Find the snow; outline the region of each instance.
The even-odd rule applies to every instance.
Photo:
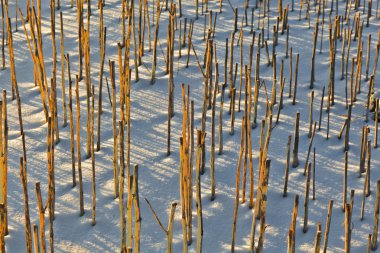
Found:
[[[268,157],[271,161],[264,252],[285,252],[295,195],[299,194],[300,198],[296,230],[296,252],[310,252],[313,248],[317,222],[321,222],[324,233],[328,202],[331,198],[334,202],[328,248],[329,252],[344,252],[344,214],[341,210],[342,205],[344,155],[344,140],[336,138],[347,115],[345,104],[345,80],[340,80],[341,54],[341,41],[338,41],[335,82],[336,92],[336,103],[331,109],[330,138],[326,139],[327,114],[324,109],[321,131],[316,131],[313,145],[316,149],[316,200],[309,200],[309,229],[307,233],[302,232],[305,179],[303,172],[309,143],[308,128],[312,42],[316,13],[311,2],[311,26],[309,30],[303,6],[302,21],[298,21],[299,2],[296,0],[294,12],[289,12],[289,49],[293,47],[293,72],[295,68],[295,56],[298,52],[300,57],[296,106],[287,95],[289,87],[289,59],[284,57],[286,34],[280,35],[277,51],[277,76],[279,77],[281,60],[284,60],[284,76],[286,80],[284,91],[284,107],[281,112],[280,121],[273,130]],[[179,138],[181,134],[182,114],[181,83],[189,84],[195,108],[195,128],[200,128],[203,93],[202,78],[192,52],[189,69],[185,67],[187,48],[182,49],[182,58],[178,59],[178,29],[176,33],[174,72],[175,96],[175,115],[172,120],[171,155],[166,157],[166,146],[168,78],[165,74],[166,36],[168,12],[163,12],[161,16],[157,61],[156,84],[150,85],[150,77],[152,53],[146,49],[142,65],[139,69],[139,81],[131,84],[131,164],[139,164],[139,188],[142,221],[141,236],[141,252],[162,252],[166,250],[166,239],[144,199],[148,198],[162,222],[166,227],[171,202],[180,202],[179,189]],[[54,251],[59,252],[115,252],[119,250],[120,237],[118,200],[113,198],[113,146],[111,109],[105,84],[103,87],[103,109],[101,131],[101,150],[95,154],[96,164],[97,216],[95,226],[91,226],[91,159],[84,160],[85,136],[85,81],[80,82],[82,163],[84,190],[85,216],[79,217],[79,187],[72,188],[69,126],[63,128],[60,75],[58,70],[57,79],[57,89],[60,141],[55,150],[56,216],[54,223]],[[202,177],[202,197],[204,228],[203,252],[230,252],[233,212],[235,193],[235,174],[239,152],[242,111],[236,113],[235,134],[230,136],[229,100],[226,93],[224,108],[223,123],[224,154],[215,156],[216,180],[216,199],[210,202],[210,180],[209,159],[211,124],[211,110],[207,111],[206,172]],[[43,201],[47,199],[46,125],[44,119],[38,87],[34,86],[33,67],[22,26],[19,19],[18,32],[13,33],[17,79],[21,98],[27,154],[29,205],[32,224],[39,224],[34,182],[41,182]],[[360,206],[365,175],[358,179],[361,130],[364,125],[370,126],[369,141],[374,139],[374,121],[365,122],[365,108],[369,84],[362,75],[362,90],[353,106],[348,164],[348,194],[352,188],[355,192],[352,222],[351,252],[365,252],[368,234],[372,233],[376,183],[379,178],[380,152],[372,147],[371,174],[371,195],[366,199],[364,221],[360,221]],[[16,99],[11,101],[11,88],[8,50],[6,49],[6,69],[0,72],[0,88],[7,90],[9,130],[8,206],[9,220],[9,234],[5,239],[7,252],[24,252],[25,244],[23,195],[19,175],[19,158],[22,154],[22,145],[19,131]],[[117,97],[119,84],[117,57],[117,43],[121,41],[121,2],[114,0],[106,0],[104,11],[104,24],[107,28],[107,43],[105,63],[105,76],[109,77],[108,60],[115,60],[116,73]],[[320,35],[318,36],[314,90],[314,120],[318,120],[322,87],[326,86],[326,98],[329,74],[328,29],[328,16],[330,4],[328,0],[323,34],[323,52],[319,54]],[[70,0],[61,1],[64,23],[65,52],[70,54],[73,81],[78,69],[76,8],[70,9]],[[223,1],[223,13],[218,13],[215,37],[221,84],[224,79],[224,56],[225,40],[233,30],[233,13],[228,1]],[[287,137],[293,134],[295,112],[300,112],[300,127],[299,166],[289,170],[288,196],[284,198],[282,194],[285,165]],[[246,204],[240,204],[237,223],[236,252],[249,252],[249,237],[253,212]],[[92,1],[91,32],[91,81],[98,93],[99,59],[98,28],[99,16],[95,1]],[[49,4],[42,3],[43,38],[45,62],[49,79],[52,69],[52,59]],[[363,29],[363,56],[366,60],[368,34],[372,34],[370,69],[372,74],[378,40],[379,23],[373,1],[373,15],[370,19],[370,26]],[[205,44],[203,37],[204,16],[200,15],[194,25],[193,44],[202,63]],[[173,236],[173,252],[182,252],[182,238],[180,204],[176,211]],[[272,86],[272,68],[267,66],[264,47],[261,56],[260,76],[265,80],[269,94]],[[251,131],[254,156],[255,192],[257,185],[257,169],[260,126]],[[183,15],[189,20],[195,17],[194,1],[184,0],[182,4]],[[271,2],[269,52],[272,48],[273,27],[277,14],[277,2]],[[244,27],[244,65],[249,63],[250,27]],[[265,111],[265,95],[261,88],[258,116],[258,123],[263,119]],[[193,219],[193,242],[188,252],[195,252],[196,236],[196,212],[194,204]],[[61,62],[59,51],[59,12],[57,11],[56,25],[58,68]],[[232,6],[239,8],[239,28],[244,6],[244,0],[231,1]],[[209,1],[209,7],[214,13],[219,11],[219,1]],[[10,8],[13,30],[15,27],[15,5],[12,1]],[[350,58],[356,56],[357,41],[352,40]],[[234,62],[240,62],[240,47],[234,47]],[[255,11],[256,42],[254,48],[254,59],[257,51],[257,11]],[[344,2],[339,1],[339,14],[344,16]],[[375,78],[375,89],[380,77],[378,68]],[[220,95],[218,95],[216,114],[218,120]],[[46,238],[48,238],[48,219],[46,214]],[[25,14],[24,3],[19,3],[21,8]],[[66,76],[66,96],[68,96],[68,85]],[[355,14],[351,9],[351,22]],[[284,8],[290,1],[284,0]],[[148,5],[152,12],[152,0]],[[250,1],[250,7],[254,6],[254,1]],[[75,95],[73,107],[75,116]],[[248,15],[250,24],[250,9]],[[274,110],[277,114],[277,104]]]

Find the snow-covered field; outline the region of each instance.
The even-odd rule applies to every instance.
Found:
[[[295,0],[294,11],[289,11],[289,45],[293,50],[293,71],[295,71],[295,55],[300,54],[296,105],[292,105],[292,98],[288,98],[289,86],[289,58],[285,57],[286,32],[278,37],[277,56],[277,76],[279,80],[281,60],[284,60],[284,103],[279,122],[273,129],[268,156],[271,161],[264,248],[264,252],[286,252],[288,230],[290,225],[295,195],[300,195],[296,232],[296,252],[309,252],[313,250],[317,225],[320,221],[324,233],[329,199],[334,201],[328,246],[328,252],[344,252],[344,213],[342,209],[343,196],[344,140],[337,137],[347,114],[345,99],[345,80],[341,80],[342,39],[337,42],[335,85],[336,101],[330,112],[330,138],[326,140],[327,118],[325,99],[320,132],[316,131],[313,146],[316,151],[315,200],[309,200],[309,228],[306,234],[302,232],[305,179],[303,172],[309,144],[309,126],[310,76],[313,35],[317,12],[313,1],[310,8],[311,28],[305,18],[306,2],[302,10],[302,19],[298,20],[300,2]],[[194,126],[198,130],[201,125],[203,90],[203,78],[191,51],[189,68],[185,68],[187,47],[182,49],[182,57],[178,59],[179,16],[177,20],[174,54],[175,115],[171,123],[171,156],[166,156],[168,77],[165,72],[166,44],[168,13],[164,11],[161,16],[157,54],[157,80],[154,86],[150,84],[152,53],[147,50],[148,38],[146,29],[144,62],[139,68],[139,81],[134,83],[134,65],[131,59],[132,76],[131,93],[131,165],[139,164],[139,190],[142,222],[141,233],[141,252],[165,252],[166,238],[143,198],[148,198],[163,223],[167,224],[171,203],[180,202],[179,183],[179,140],[182,124],[182,108],[181,83],[190,84],[190,98],[194,100],[195,116]],[[54,223],[54,251],[59,252],[120,252],[120,231],[118,199],[114,199],[112,114],[106,86],[103,81],[103,109],[101,129],[101,150],[95,153],[96,169],[97,215],[95,227],[91,225],[91,159],[85,159],[86,105],[84,78],[80,83],[82,160],[85,212],[84,217],[79,215],[79,187],[72,188],[70,141],[70,128],[62,126],[62,107],[60,81],[59,14],[57,10],[56,23],[58,61],[57,90],[60,143],[55,148],[56,216]],[[201,176],[203,216],[203,252],[230,252],[235,196],[235,175],[239,154],[242,111],[236,112],[235,135],[230,135],[229,101],[227,92],[225,96],[223,123],[224,154],[215,156],[216,200],[210,201],[210,165],[211,110],[207,110],[206,173]],[[43,201],[47,199],[48,181],[46,147],[47,130],[38,87],[34,85],[33,65],[19,16],[18,31],[13,33],[17,80],[20,93],[26,144],[29,203],[31,223],[39,225],[35,183],[41,182]],[[372,146],[371,169],[371,194],[365,201],[364,220],[359,220],[365,175],[358,177],[362,127],[367,124],[370,128],[369,139],[374,142],[374,120],[365,121],[365,116],[369,81],[365,81],[365,63],[363,73],[361,80],[361,92],[353,106],[348,159],[348,202],[350,189],[355,190],[352,224],[351,252],[366,252],[368,234],[372,234],[376,189],[376,183],[380,176],[380,152]],[[8,49],[6,48],[6,69],[0,71],[0,88],[7,90],[9,131],[8,196],[9,235],[5,237],[7,252],[24,252],[26,247],[23,195],[19,172],[19,158],[22,154],[22,145],[19,128],[16,100],[12,101]],[[234,26],[233,7],[239,7],[238,29],[244,13],[244,0],[223,1],[223,11],[219,14],[219,1],[209,1],[209,9],[218,14],[215,33],[216,51],[219,67],[219,85],[224,79],[225,38],[230,38]],[[108,60],[115,60],[117,97],[119,102],[119,79],[117,45],[121,40],[121,0],[105,0],[103,25],[107,27],[107,38],[105,62],[105,77],[109,77]],[[314,120],[318,121],[322,87],[329,88],[329,57],[328,24],[331,1],[327,1],[321,54],[320,49],[321,29],[318,36],[315,63],[314,104],[313,112]],[[60,2],[63,16],[65,52],[70,54],[73,81],[78,70],[78,38],[75,6],[70,8],[70,0],[65,0]],[[293,136],[295,112],[300,112],[299,166],[289,170],[288,197],[282,195],[286,156],[286,145],[289,134]],[[377,1],[373,1],[369,28],[364,25],[362,33],[364,63],[370,49],[369,74],[373,73],[380,26],[376,11]],[[97,98],[99,78],[99,15],[96,1],[92,1],[90,42],[91,52],[91,79]],[[236,252],[248,252],[253,211],[247,203],[239,204],[237,224]],[[50,28],[50,8],[47,0],[42,0],[42,28],[45,63],[49,80],[52,70],[52,56]],[[202,63],[205,44],[203,37],[204,16],[199,9],[199,19],[195,21],[192,42]],[[181,210],[178,204],[173,229],[173,252],[182,252]],[[261,51],[260,77],[265,81],[269,96],[271,95],[273,68],[268,66],[264,47]],[[248,26],[244,26],[243,64],[249,64],[249,45],[253,39],[250,33],[251,8],[256,3],[249,0]],[[260,126],[252,130],[255,185],[255,193],[257,185]],[[273,41],[273,29],[278,14],[277,1],[272,1],[270,9],[269,51],[271,56]],[[195,18],[194,0],[182,0],[182,12],[188,23]],[[258,107],[258,123],[265,117],[266,99],[262,85]],[[254,22],[255,40],[252,78],[254,73],[257,44],[259,11],[255,10]],[[195,252],[197,225],[195,203],[193,217],[193,242],[188,252]],[[358,40],[352,36],[349,71],[352,57],[356,57]],[[15,3],[11,0],[9,10],[13,31],[15,27]],[[240,48],[235,44],[239,33],[235,33],[234,62],[240,63]],[[363,4],[358,8],[362,20],[366,20],[368,7],[363,15]],[[339,0],[339,15],[344,15],[345,2]],[[46,211],[46,242],[49,246],[48,216]],[[380,79],[378,67],[375,73],[375,92]],[[216,113],[218,120],[220,97],[218,93]],[[368,34],[372,35],[371,47],[367,48]],[[238,88],[240,80],[240,69],[235,83]],[[18,4],[25,14],[25,2]],[[152,22],[152,1],[148,1]],[[355,11],[352,5],[351,14],[351,26]],[[292,1],[283,0],[283,8]],[[278,102],[280,86],[278,82],[277,90]],[[335,10],[331,15],[333,21],[336,14]],[[277,115],[278,103],[273,110]],[[75,120],[75,95],[73,103]],[[267,28],[267,16],[265,20],[265,32]],[[66,97],[68,84],[66,75]]]

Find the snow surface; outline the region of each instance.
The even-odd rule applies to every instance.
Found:
[[[295,1],[295,11],[289,13],[290,34],[288,46],[293,48],[293,66],[295,71],[295,54],[300,53],[297,100],[294,106],[286,95],[280,121],[273,130],[268,157],[271,161],[264,252],[286,252],[287,236],[293,208],[294,196],[299,193],[300,200],[296,231],[296,252],[310,252],[313,247],[317,222],[321,222],[324,231],[329,199],[334,200],[334,204],[328,248],[329,252],[344,252],[344,214],[341,210],[342,205],[344,144],[337,136],[346,114],[344,95],[345,80],[340,80],[341,54],[341,41],[338,41],[335,82],[336,92],[336,104],[331,108],[330,139],[326,139],[327,114],[324,109],[321,131],[316,132],[314,143],[316,150],[316,200],[310,200],[308,233],[302,233],[304,191],[305,179],[303,172],[309,142],[308,131],[310,67],[311,63],[312,39],[316,15],[313,3],[311,3],[311,29],[308,28],[304,6],[301,21],[298,21],[299,2]],[[142,223],[141,234],[141,252],[163,252],[167,249],[165,235],[156,222],[144,198],[149,199],[162,222],[167,225],[170,203],[179,201],[179,141],[182,119],[180,83],[190,84],[191,97],[195,102],[195,129],[200,127],[202,103],[202,78],[193,55],[189,68],[185,68],[186,49],[182,49],[182,58],[177,58],[179,44],[175,43],[175,115],[172,121],[172,155],[166,156],[167,75],[164,75],[166,47],[167,12],[162,12],[157,59],[157,83],[149,85],[152,54],[146,48],[143,64],[139,69],[140,81],[131,85],[131,164],[139,164],[139,182]],[[69,127],[62,128],[62,117],[60,75],[58,70],[57,81],[57,92],[61,142],[56,147],[55,162],[56,198],[56,218],[54,222],[54,240],[56,252],[115,252],[119,250],[119,217],[118,200],[113,198],[112,137],[111,107],[108,100],[107,89],[103,86],[103,109],[101,131],[102,144],[100,152],[96,152],[97,224],[91,227],[91,159],[82,161],[84,190],[85,216],[79,217],[79,187],[71,188],[71,158],[69,148]],[[203,252],[230,252],[232,222],[235,193],[235,174],[239,150],[242,112],[236,114],[235,134],[231,137],[228,111],[229,101],[226,95],[223,119],[224,139],[224,154],[216,156],[216,201],[210,201],[210,184],[209,163],[210,133],[206,140],[206,172],[202,177],[202,196],[204,229]],[[13,34],[14,40],[17,79],[21,97],[28,164],[28,187],[31,224],[39,224],[34,184],[40,180],[44,202],[47,196],[46,130],[38,87],[34,86],[33,67],[22,27],[19,19],[19,31]],[[361,127],[366,124],[371,128],[369,139],[373,141],[374,125],[372,120],[365,124],[364,115],[369,83],[362,76],[362,91],[354,105],[351,125],[348,176],[348,191],[355,188],[355,195],[352,222],[351,252],[365,252],[368,234],[372,232],[376,182],[379,178],[380,152],[372,148],[371,177],[371,195],[366,200],[364,220],[360,221],[360,206],[365,175],[358,179]],[[25,244],[23,195],[19,175],[19,157],[23,154],[19,131],[16,101],[10,99],[11,90],[9,60],[6,54],[7,69],[0,71],[0,88],[7,90],[9,125],[9,160],[8,189],[9,234],[6,238],[6,252],[24,252]],[[115,60],[117,69],[117,43],[121,41],[121,2],[114,0],[106,0],[104,11],[104,24],[107,28],[107,43],[105,69],[105,76],[109,76],[108,60]],[[327,1],[326,18],[324,27],[323,52],[319,55],[319,36],[316,58],[316,72],[314,110],[314,119],[318,119],[322,87],[328,85],[329,67],[328,36],[328,15],[331,1]],[[70,0],[61,1],[64,23],[65,49],[70,55],[73,79],[78,69],[76,8],[70,9]],[[300,165],[296,169],[290,168],[287,198],[282,196],[287,137],[293,134],[294,115],[300,111],[300,142],[299,153]],[[229,1],[224,1],[222,14],[218,13],[215,38],[220,71],[220,84],[224,79],[224,58],[225,38],[229,38],[233,27],[233,13]],[[253,211],[246,204],[239,204],[236,247],[237,252],[247,252]],[[96,1],[92,1],[91,32],[91,81],[98,90],[99,59],[98,26],[99,15],[96,6]],[[45,63],[50,77],[52,62],[49,3],[43,0],[42,19]],[[372,34],[370,73],[372,72],[378,39],[379,20],[375,18],[376,4],[374,0],[370,26],[363,29],[364,61],[366,57],[368,34]],[[281,60],[284,60],[285,95],[289,88],[289,58],[285,59],[285,35],[279,35],[279,44],[277,48],[277,75],[279,76]],[[204,16],[200,16],[194,25],[193,43],[202,62],[204,49],[203,30]],[[173,252],[182,252],[182,237],[180,208],[178,204],[175,217],[173,240]],[[260,75],[266,81],[269,94],[271,89],[272,68],[267,66],[265,52],[262,48]],[[251,132],[254,155],[255,189],[257,185],[257,168],[260,127]],[[277,13],[277,1],[271,1],[269,46],[271,53],[273,27]],[[183,14],[189,20],[195,17],[194,1],[184,0],[182,4]],[[250,27],[244,27],[244,65],[249,62]],[[264,118],[265,98],[261,90],[258,123]],[[244,6],[244,0],[231,1],[232,6],[239,8],[239,28]],[[85,86],[82,80],[80,89],[82,115],[85,115]],[[189,252],[195,252],[196,232],[196,213],[194,208],[193,243],[189,248]],[[59,12],[57,11],[56,23],[58,62],[60,67],[59,40]],[[82,156],[85,144],[85,116],[81,120]],[[13,30],[15,27],[15,4],[12,0],[9,7]],[[210,1],[209,6],[215,14],[219,8],[218,1]],[[211,109],[207,113],[207,133],[211,132]],[[357,41],[352,40],[351,57],[356,56]],[[240,47],[235,47],[234,62],[239,62]],[[344,16],[344,2],[339,1],[339,14]],[[257,19],[258,12],[255,11],[254,29],[258,35]],[[219,111],[220,94],[218,95],[216,115]],[[378,67],[375,88],[380,79]],[[253,56],[257,53],[257,36]],[[24,3],[20,3],[21,8],[25,14]],[[284,1],[283,8],[291,1]],[[48,239],[48,225],[45,235]],[[254,6],[254,1],[250,1],[250,6]],[[152,0],[149,7],[152,12]],[[351,9],[351,21],[354,13]]]

